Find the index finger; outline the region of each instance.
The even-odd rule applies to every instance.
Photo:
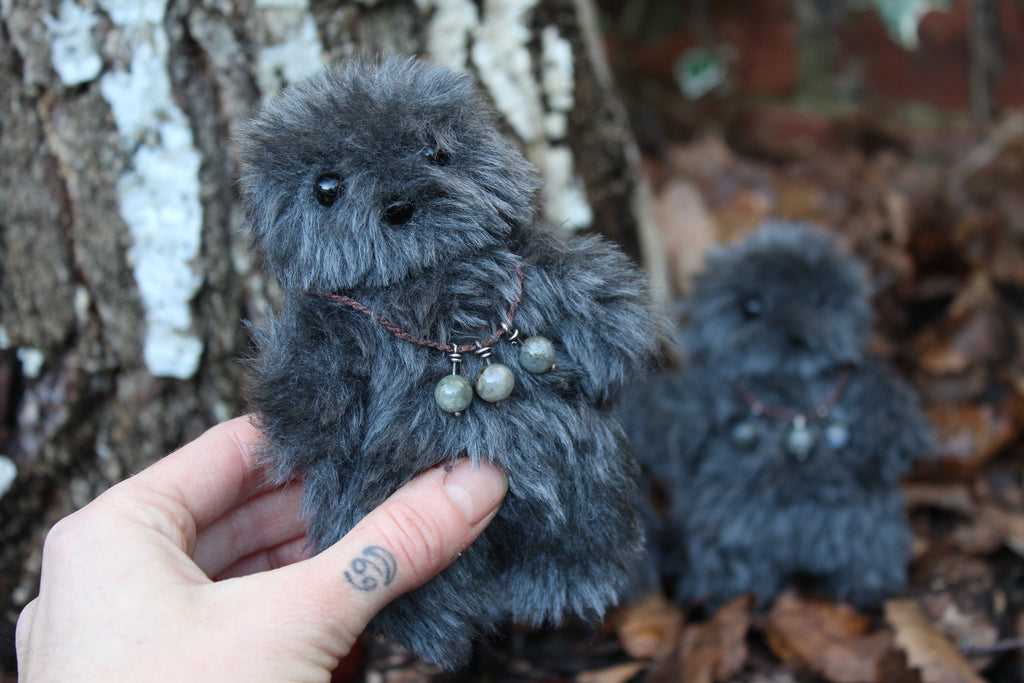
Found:
[[[257,492],[265,482],[255,458],[260,436],[259,431],[248,416],[241,416],[216,425],[191,442],[176,450],[137,475],[135,479],[146,486],[170,497],[185,508],[193,518],[197,528],[202,528],[236,507]]]

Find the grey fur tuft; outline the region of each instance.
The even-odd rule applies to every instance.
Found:
[[[930,431],[912,391],[879,361],[863,354],[872,318],[863,269],[857,261],[841,253],[831,235],[808,226],[770,222],[752,237],[711,254],[687,304],[690,318],[682,337],[688,364],[677,373],[658,375],[624,401],[626,427],[646,468],[669,484],[671,505],[661,531],[664,570],[679,601],[704,601],[712,607],[742,592],[753,592],[763,605],[788,583],[801,580],[836,598],[872,606],[904,586],[910,536],[897,480],[931,445]],[[809,427],[817,439],[815,448],[802,462],[783,447],[791,422],[766,416],[752,420],[758,433],[754,445],[743,445],[732,431],[749,420],[751,410],[735,384],[739,380],[764,404],[805,412],[823,404],[836,388],[846,366],[849,380],[825,421],[812,418]],[[826,446],[824,429],[830,419],[847,426],[848,440]]]
[[[266,440],[262,456],[280,481],[300,476],[305,487],[304,510],[317,552],[331,545],[387,496],[418,473],[461,456],[494,462],[509,473],[510,491],[498,516],[473,546],[437,578],[387,606],[370,625],[444,667],[456,667],[468,658],[473,640],[507,618],[536,623],[556,621],[568,612],[596,619],[616,598],[643,539],[633,502],[637,465],[624,433],[610,412],[625,383],[645,373],[656,357],[661,328],[642,275],[616,248],[599,238],[568,236],[535,222],[533,196],[537,183],[534,169],[496,129],[494,115],[467,77],[411,59],[391,58],[378,63],[358,59],[294,86],[265,105],[239,139],[250,234],[286,293],[282,310],[253,332],[259,350],[252,362],[251,404]],[[525,336],[541,334],[555,342],[557,368],[537,376],[519,370],[514,348],[503,340],[494,346],[494,360],[513,368],[517,385],[510,398],[493,405],[476,398],[461,418],[442,412],[433,400],[434,385],[453,368],[444,354],[398,338],[373,319],[346,306],[306,294],[312,289],[349,295],[413,335],[446,343],[469,344],[491,335],[503,321],[517,290],[516,266],[522,269],[525,287],[514,323]],[[472,379],[484,363],[468,353],[459,372]]]

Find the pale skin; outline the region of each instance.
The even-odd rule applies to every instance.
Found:
[[[315,557],[308,557],[304,524],[299,518],[300,484],[269,489],[252,459],[257,432],[247,417],[224,422],[137,475],[109,489],[90,504],[56,524],[45,539],[40,595],[23,610],[16,629],[20,681],[327,681],[374,614],[395,597],[424,583],[458,557],[495,515],[507,490],[507,477],[493,466],[462,461],[427,471],[396,492],[335,545]]]

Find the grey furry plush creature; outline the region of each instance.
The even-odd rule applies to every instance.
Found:
[[[387,496],[419,472],[462,456],[495,463],[509,473],[509,495],[489,528],[453,565],[428,584],[390,604],[370,626],[445,668],[466,661],[475,636],[492,630],[498,621],[553,622],[569,612],[593,619],[615,600],[642,540],[633,500],[638,465],[623,431],[611,414],[614,398],[657,357],[659,323],[641,275],[615,247],[596,237],[569,236],[534,219],[535,170],[498,131],[494,114],[467,76],[411,59],[390,58],[379,62],[356,59],[292,86],[267,103],[239,137],[247,226],[269,269],[284,288],[283,308],[257,332],[250,401],[265,438],[263,456],[279,480],[298,477],[304,482],[304,511],[317,552],[332,544]]]
[[[668,483],[670,505],[660,533],[665,571],[680,602],[702,601],[713,607],[733,596],[750,592],[764,605],[786,584],[802,581],[835,598],[869,606],[900,590],[905,581],[910,536],[897,480],[930,445],[930,432],[910,389],[878,360],[863,353],[873,318],[861,264],[840,252],[834,239],[823,231],[800,225],[770,222],[754,235],[734,245],[712,251],[686,305],[690,317],[682,335],[685,364],[679,372],[658,375],[624,401],[626,427],[645,467]]]

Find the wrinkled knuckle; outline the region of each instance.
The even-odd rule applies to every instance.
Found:
[[[406,560],[417,574],[434,571],[444,563],[447,533],[441,519],[429,511],[400,500],[392,500],[386,508],[387,518],[382,528],[386,543],[397,556]]]

